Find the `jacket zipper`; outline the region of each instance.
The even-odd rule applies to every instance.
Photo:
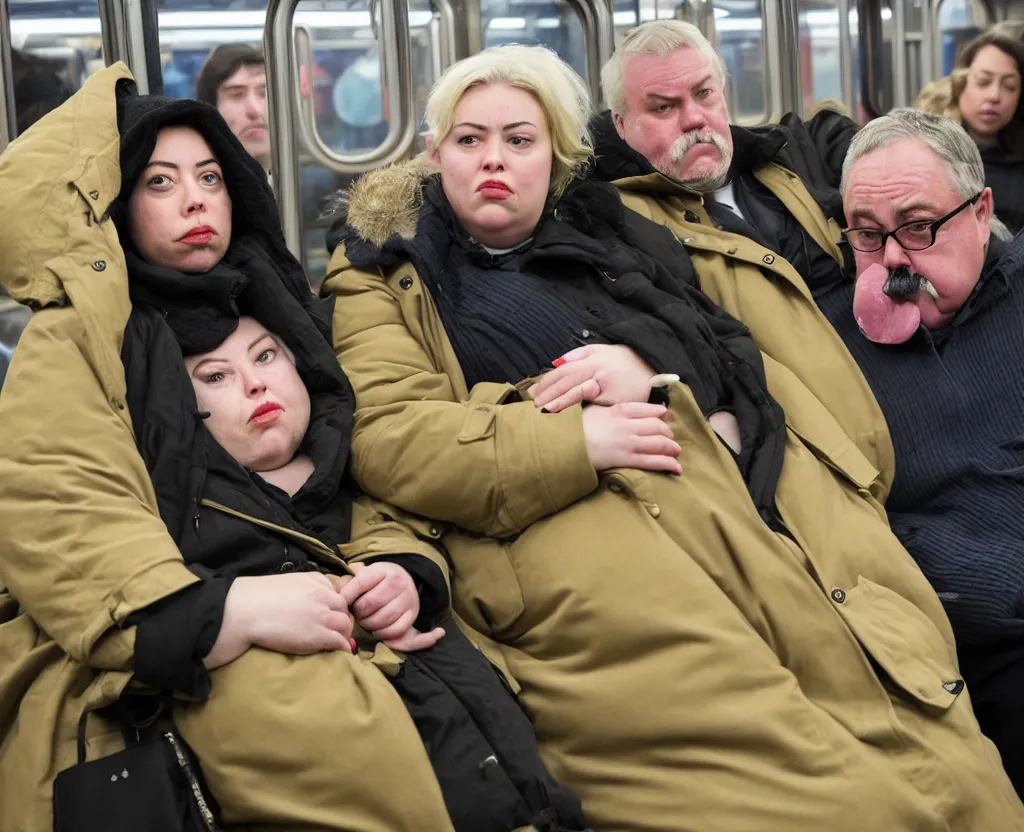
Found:
[[[201,505],[218,511],[272,531],[298,543],[303,550],[315,558],[318,558],[336,568],[341,567],[347,574],[352,574],[344,560],[339,557],[330,549],[317,539],[276,524],[258,519],[207,498],[202,498]]]
[[[173,750],[177,761],[189,785],[200,812],[205,826],[208,832],[217,832],[217,828],[215,818],[206,801],[199,783],[180,745],[172,732],[162,734]]]

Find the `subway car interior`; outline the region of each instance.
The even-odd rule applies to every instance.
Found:
[[[436,77],[451,63],[491,45],[512,42],[547,45],[590,82],[595,103],[601,105],[599,70],[625,31],[641,22],[670,16],[695,23],[717,46],[728,71],[728,93],[733,121],[740,124],[762,124],[790,111],[804,113],[823,99],[838,100],[861,123],[896,106],[912,104],[924,84],[950,73],[959,47],[994,23],[1024,19],[1024,8],[1013,0],[539,0],[63,0],[0,0],[0,151],[18,135],[17,109],[30,104],[15,99],[17,65],[27,57],[45,61],[73,92],[96,69],[123,59],[138,79],[140,90],[180,97],[194,96],[197,71],[212,47],[242,41],[265,49],[273,156],[272,179],[289,246],[300,255],[314,284],[323,276],[327,258],[321,210],[324,198],[362,173],[418,152],[425,97]]]

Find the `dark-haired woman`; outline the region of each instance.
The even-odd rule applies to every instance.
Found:
[[[980,149],[986,173],[986,184],[993,189],[995,213],[1015,235],[1024,225],[1024,107],[1022,103],[1021,88],[1024,77],[1024,45],[1019,41],[1000,33],[990,32],[980,36],[965,46],[959,55],[952,83],[953,101],[958,107],[963,124]]]

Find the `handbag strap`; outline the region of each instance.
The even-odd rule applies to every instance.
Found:
[[[162,714],[169,711],[168,696],[163,692],[147,693],[134,692],[123,695],[114,705],[98,710],[110,710],[119,725],[127,748],[139,744],[143,737],[156,722]],[[77,733],[77,755],[79,764],[86,762],[86,731],[88,716],[95,711],[84,711],[79,719]]]

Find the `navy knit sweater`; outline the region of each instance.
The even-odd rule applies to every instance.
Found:
[[[860,333],[852,313],[853,283],[813,287],[818,304],[858,361],[885,414],[896,450],[896,476],[887,508],[893,530],[919,564],[943,600],[960,645],[990,644],[1024,634],[1024,238],[1022,234],[1008,245],[992,242],[979,284],[948,328],[937,334],[921,329],[905,345],[875,345]]]

